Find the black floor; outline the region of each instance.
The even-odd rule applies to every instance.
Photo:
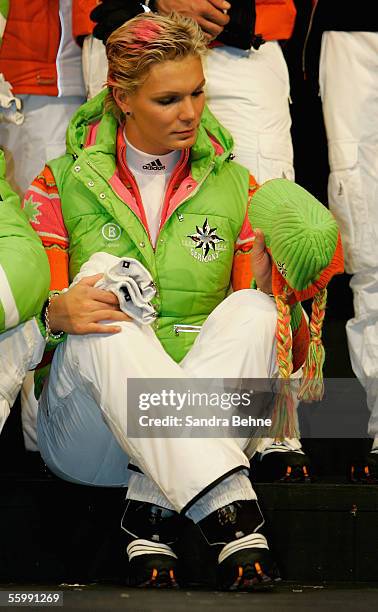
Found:
[[[102,610],[108,612],[115,610],[126,610],[132,612],[157,612],[163,610],[169,612],[181,612],[195,609],[199,611],[229,611],[262,610],[266,612],[319,611],[370,612],[378,607],[378,583],[374,585],[370,584],[346,585],[342,583],[323,584],[285,583],[275,587],[271,592],[257,593],[226,593],[210,590],[200,590],[196,589],[175,591],[129,589],[116,586],[92,585],[37,585],[29,584],[6,585],[0,586],[0,591],[21,592],[50,591],[63,593],[64,611],[89,610]]]

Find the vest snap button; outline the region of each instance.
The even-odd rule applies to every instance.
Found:
[[[139,246],[142,248],[146,247],[145,246],[145,241],[144,243],[143,241],[139,243]]]
[[[89,187],[93,187],[94,186],[94,182],[95,181],[92,180],[88,181],[88,185]]]
[[[105,199],[106,196],[105,193],[103,193],[103,192],[99,194],[100,199]]]
[[[74,171],[76,172],[80,172],[81,168],[79,165],[77,165],[74,167]]]

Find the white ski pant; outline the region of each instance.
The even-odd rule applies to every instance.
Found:
[[[32,319],[18,326],[0,334],[0,433],[19,392],[27,371],[35,368],[42,358],[45,346],[45,342],[39,330],[36,320]]]
[[[289,107],[290,90],[288,68],[278,41],[268,41],[257,50],[245,51],[227,46],[218,47],[210,49],[204,60],[207,103],[217,118],[231,133],[235,142],[236,161],[248,168],[260,184],[270,178],[284,177],[294,180],[293,157],[293,150],[290,130],[291,122]],[[107,62],[103,43],[89,35],[84,41],[82,58],[84,79],[88,98],[93,97],[103,88],[107,77]]]
[[[243,290],[231,294],[210,314],[190,351],[180,364],[175,363],[164,350],[151,328],[131,322],[121,323],[122,332],[114,335],[69,336],[66,342],[59,346],[54,356],[49,381],[45,386],[38,415],[38,442],[41,453],[48,466],[61,477],[75,482],[103,486],[126,486],[128,482],[128,463],[135,465],[153,482],[172,508],[179,512],[211,485],[229,474],[249,467],[249,460],[244,451],[250,440],[227,438],[133,438],[127,436],[127,410],[133,410],[133,406],[127,406],[127,378],[268,378],[276,374],[276,356],[275,333],[277,314],[275,302],[263,293],[253,290]],[[256,498],[251,486],[249,495]]]
[[[268,41],[257,50],[245,51],[228,46],[216,47],[210,50],[204,61],[207,100],[210,108],[217,118],[231,133],[235,142],[235,160],[249,169],[260,184],[271,178],[286,178],[294,180],[293,157],[293,150],[290,130],[291,120],[289,107],[290,89],[288,70],[280,45],[277,41]]]
[[[7,173],[7,179],[14,190],[22,197],[34,178],[41,172],[46,162],[63,154],[66,148],[66,132],[69,120],[80,105],[85,102],[85,98],[81,96],[72,96],[58,97],[35,95],[18,95],[22,103],[22,110],[24,117],[24,122],[19,125],[12,123],[0,122],[0,142],[5,154]]]
[[[328,188],[329,205],[340,226],[345,256],[346,271],[353,275],[351,282],[354,300],[354,316],[347,324],[347,332],[351,361],[354,372],[367,391],[368,406],[372,412],[369,424],[369,434],[374,437],[378,437],[378,77],[378,32],[344,32],[328,31],[323,34],[320,63],[320,87],[327,138],[330,169]]]

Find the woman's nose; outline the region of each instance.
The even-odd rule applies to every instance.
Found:
[[[180,119],[184,121],[192,121],[195,117],[195,110],[192,98],[189,96],[183,99],[182,102],[180,110]]]

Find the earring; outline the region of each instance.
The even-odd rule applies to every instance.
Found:
[[[129,111],[128,110],[125,114],[128,116],[132,116],[132,113]]]

